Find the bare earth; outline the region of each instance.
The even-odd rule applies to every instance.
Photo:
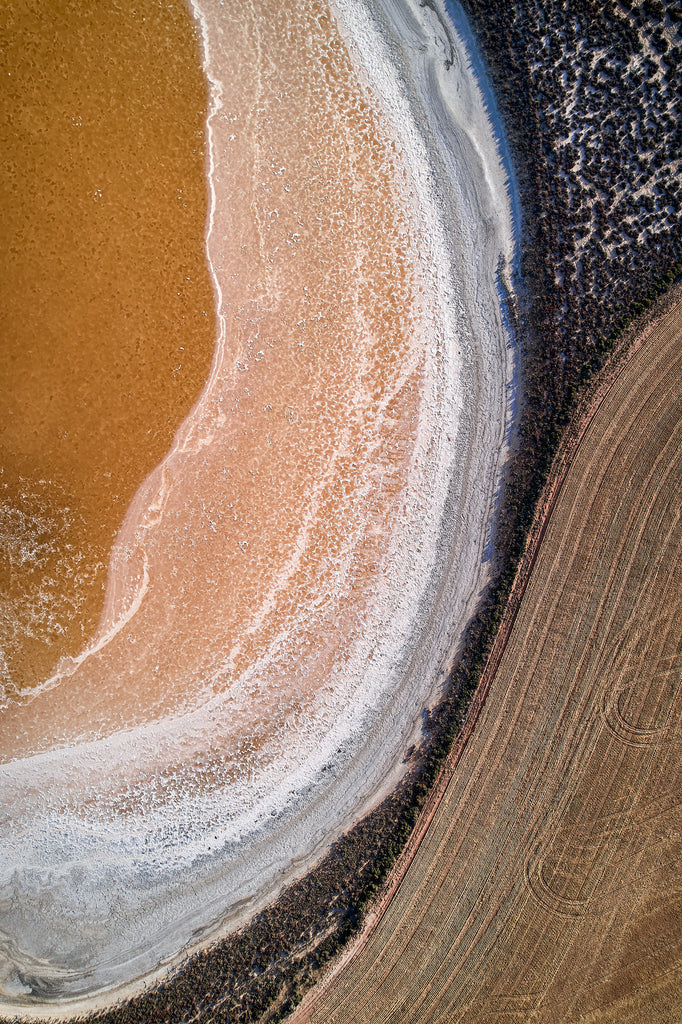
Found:
[[[499,665],[467,743],[452,751],[451,760],[387,896],[346,961],[314,991],[289,1020],[317,1022],[515,1022],[679,1020],[681,1013],[682,922],[681,851],[682,737],[680,707],[682,593],[680,505],[682,474],[682,311],[679,301],[635,350],[588,423],[545,526],[537,557],[510,632],[499,637]]]

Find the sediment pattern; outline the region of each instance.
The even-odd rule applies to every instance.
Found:
[[[489,534],[510,418],[514,374],[498,284],[514,260],[513,214],[503,157],[463,40],[436,12],[408,2],[382,5],[305,3],[262,3],[246,9],[202,0],[195,5],[212,99],[208,123],[210,207],[207,248],[220,330],[208,384],[165,457],[137,492],[116,540],[109,566],[103,614],[93,641],[75,657],[63,658],[50,678],[2,712],[2,1005],[34,1015],[81,1011],[140,986],[192,948],[245,921],[320,858],[330,843],[400,779],[403,753],[418,735],[423,707],[433,699],[488,573]]]

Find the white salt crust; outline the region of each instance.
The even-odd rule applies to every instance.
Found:
[[[0,853],[0,1011],[34,1017],[79,1014],[142,988],[197,945],[234,928],[273,899],[282,886],[310,868],[337,837],[393,787],[401,775],[404,750],[418,738],[422,709],[436,698],[444,674],[487,577],[486,553],[513,403],[514,361],[501,307],[496,274],[515,261],[514,194],[499,147],[500,126],[479,84],[480,68],[451,19],[409,0],[334,0],[333,11],[359,77],[383,115],[406,172],[405,194],[425,297],[421,326],[427,373],[401,528],[395,531],[364,627],[307,719],[296,724],[276,750],[265,751],[250,778],[233,783],[198,785],[193,755],[209,733],[215,741],[277,659],[276,645],[224,695],[209,697],[170,720],[44,752],[0,767],[2,838]],[[171,453],[138,494],[128,517],[161,515],[171,460],[196,442],[198,418],[221,361],[219,343],[211,378],[199,404],[180,430]],[[103,643],[134,616],[144,596],[147,565],[132,565],[126,589],[107,594],[112,617]],[[222,102],[210,60],[220,4],[197,0],[193,6],[203,34],[206,72],[213,85],[213,115]],[[162,759],[177,766],[166,797],[136,792],[136,771]],[[126,780],[134,811],[117,816],[105,810],[110,779]],[[210,147],[211,214],[207,245],[210,262],[210,228],[218,199],[212,189],[215,153]],[[221,284],[213,278],[220,309]]]

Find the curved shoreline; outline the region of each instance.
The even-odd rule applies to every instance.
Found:
[[[398,62],[402,27],[377,5],[374,16],[383,22],[384,40],[401,72],[403,90],[414,114],[438,103],[436,123],[422,126],[430,132],[430,167],[450,245],[449,273],[462,289],[457,296],[458,327],[466,361],[465,378],[470,404],[453,446],[461,461],[454,476],[440,529],[439,555],[444,563],[436,579],[429,580],[430,604],[438,609],[420,632],[420,644],[404,652],[402,666],[392,666],[404,681],[399,705],[387,693],[361,748],[350,749],[336,766],[340,779],[314,798],[308,790],[306,807],[296,814],[300,834],[318,838],[297,857],[291,849],[274,864],[260,843],[249,853],[248,890],[235,914],[201,936],[204,943],[237,926],[271,900],[286,881],[304,874],[338,836],[393,787],[402,773],[399,756],[418,735],[422,703],[435,700],[438,678],[456,649],[459,635],[474,607],[487,576],[484,553],[504,451],[509,412],[507,390],[514,377],[496,278],[501,237],[509,259],[512,243],[505,185],[504,196],[494,194],[504,177],[490,131],[487,155],[479,146],[487,131],[473,118],[478,133],[467,134],[467,124],[446,128],[454,99],[437,52],[424,50],[423,63],[414,71],[406,52]],[[102,1006],[137,990],[155,974],[144,971],[133,984],[109,988],[103,994],[55,1003],[38,1011],[28,1000],[3,1007],[33,1017],[67,1016]],[[419,12],[405,2],[401,12],[412,31],[412,47],[430,36],[429,12]],[[268,889],[254,896],[254,879],[263,884],[264,873],[255,858],[257,849],[269,862]],[[468,99],[476,106],[474,77],[461,61],[459,85],[468,84]],[[271,843],[290,842],[292,820],[281,821]],[[487,343],[489,348],[476,350],[477,341]],[[463,217],[465,208],[472,214],[470,222]],[[449,182],[451,195],[445,195],[445,181]],[[377,763],[377,751],[382,751],[383,759]],[[346,5],[346,17],[354,14]],[[171,958],[175,964],[183,953]],[[478,116],[483,117],[479,99]]]
[[[492,124],[488,116],[489,82],[481,90],[482,60],[472,58],[473,35],[462,38],[458,25],[452,26],[456,60],[449,68],[441,55],[451,40],[444,38],[442,17],[410,0],[333,0],[332,5],[341,17],[341,31],[359,75],[378,100],[401,146],[400,108],[395,94],[408,105],[413,123],[421,125],[429,152],[431,186],[445,228],[452,279],[456,282],[455,307],[450,313],[463,344],[481,341],[481,350],[469,349],[464,384],[476,397],[465,410],[470,419],[463,428],[479,447],[476,453],[456,438],[454,447],[485,468],[479,480],[469,464],[452,486],[446,516],[461,515],[460,530],[454,531],[443,555],[446,566],[440,579],[440,597],[451,602],[443,618],[458,624],[457,634],[451,636],[443,675],[447,674],[464,626],[474,610],[488,575],[486,566],[487,544],[482,535],[475,550],[466,551],[466,568],[453,567],[458,544],[464,547],[462,533],[479,525],[483,535],[489,533],[498,499],[495,493],[509,452],[505,444],[516,413],[518,369],[504,313],[498,272],[510,279],[518,263],[517,212],[519,204],[514,182],[507,179],[508,158],[499,155],[497,137],[503,137],[499,114]],[[398,88],[391,90],[382,79],[380,66],[373,65],[374,78],[366,70],[372,59],[362,52],[372,23],[377,38],[375,45],[394,73]],[[470,488],[477,492],[479,516],[461,498],[467,473]],[[486,401],[496,408],[499,419],[488,422],[480,408]],[[462,577],[468,575],[471,583],[462,591]],[[439,691],[432,689],[431,702]]]

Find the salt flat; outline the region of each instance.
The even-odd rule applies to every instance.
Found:
[[[260,4],[257,12],[201,0],[195,6],[214,100],[209,119],[211,212],[206,239],[220,326],[210,380],[168,454],[135,495],[111,558],[103,617],[94,643],[77,658],[65,661],[29,702],[8,707],[3,714],[2,797],[3,1009],[41,1017],[80,1012],[136,990],[194,946],[238,925],[316,861],[331,842],[399,779],[403,752],[417,737],[422,709],[433,699],[487,575],[486,556],[513,395],[514,363],[500,303],[497,272],[508,273],[514,258],[513,211],[503,153],[464,40],[443,13],[409,2],[319,4]]]

